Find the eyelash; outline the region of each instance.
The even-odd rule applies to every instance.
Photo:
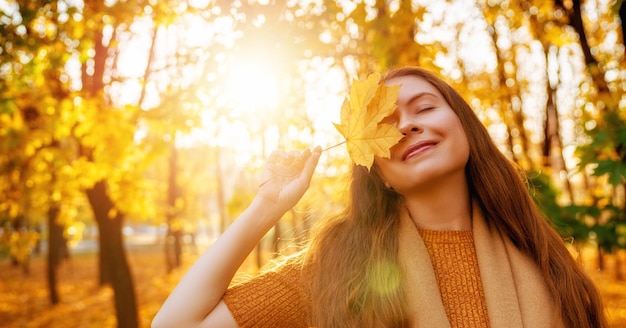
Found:
[[[418,108],[417,107],[416,114],[421,112],[423,111],[430,110],[435,108],[435,106],[427,106]]]

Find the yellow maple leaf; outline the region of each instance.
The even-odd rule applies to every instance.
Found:
[[[371,168],[375,156],[389,158],[391,148],[402,138],[402,134],[395,125],[380,123],[383,119],[391,115],[395,109],[400,86],[387,86],[379,82],[380,74],[373,73],[366,80],[362,81],[357,80],[353,82],[349,98],[344,101],[340,114],[340,124],[334,123],[337,130],[344,136],[348,154],[356,164]]]

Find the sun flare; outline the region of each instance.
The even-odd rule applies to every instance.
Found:
[[[226,80],[224,94],[225,100],[234,111],[240,114],[259,112],[265,112],[278,107],[280,99],[279,82],[278,78],[279,72],[274,68],[272,64],[252,58],[241,58],[233,61],[228,70]]]

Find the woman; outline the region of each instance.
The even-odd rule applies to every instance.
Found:
[[[371,171],[362,166],[353,166],[349,205],[342,214],[322,222],[306,250],[275,269],[246,282],[229,287],[235,272],[260,239],[302,197],[308,186],[322,150],[285,153],[277,151],[270,156],[265,173],[266,179],[250,206],[193,266],[168,298],[153,322],[153,326],[262,327],[607,327],[599,293],[572,258],[561,239],[539,213],[518,171],[497,148],[472,110],[457,92],[439,78],[421,68],[405,67],[388,72],[383,78],[385,85],[400,85],[396,112],[385,121],[396,125],[405,137],[390,150],[390,158],[376,158]]]

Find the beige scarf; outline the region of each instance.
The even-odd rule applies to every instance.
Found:
[[[554,313],[553,301],[541,274],[532,259],[520,252],[507,237],[501,234],[497,228],[488,224],[483,217],[479,205],[475,203],[473,207],[473,232],[478,262],[491,326],[496,328],[513,327],[539,328],[544,327],[563,327],[560,317]],[[412,327],[444,328],[450,326],[439,291],[437,281],[427,249],[406,209],[400,214],[399,251],[399,259],[406,278],[405,290],[407,297],[407,306]]]

